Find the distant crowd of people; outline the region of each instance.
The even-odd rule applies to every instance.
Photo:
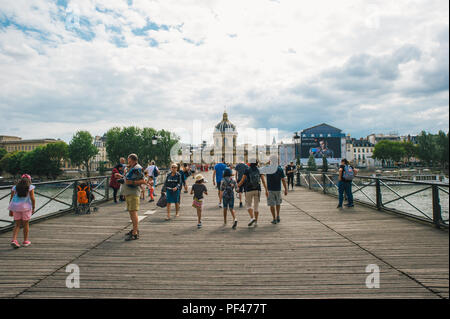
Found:
[[[236,229],[238,222],[237,214],[235,208],[235,198],[239,198],[239,208],[243,207],[243,194],[245,194],[245,206],[250,217],[248,227],[257,227],[259,215],[259,206],[263,189],[272,217],[271,224],[277,224],[281,222],[280,214],[283,194],[287,196],[290,187],[294,189],[294,175],[297,169],[293,162],[289,163],[284,169],[278,164],[278,159],[275,155],[266,166],[261,166],[255,158],[247,163],[240,163],[235,166],[221,162],[213,166],[202,167],[201,171],[213,170],[213,185],[217,189],[218,207],[223,210],[223,221],[226,226],[228,211],[232,218],[232,229]],[[160,171],[153,160],[145,169],[138,162],[138,155],[130,154],[126,159],[121,157],[118,164],[113,168],[109,186],[113,189],[113,197],[114,203],[126,202],[126,206],[132,222],[133,227],[125,236],[126,241],[139,239],[139,223],[138,212],[140,208],[140,201],[145,199],[147,193],[150,202],[154,202],[157,195],[155,191]],[[193,197],[192,207],[196,208],[197,216],[197,227],[202,228],[202,213],[205,195],[208,195],[205,178],[201,173],[197,174],[195,165],[172,163],[170,167],[170,172],[166,175],[161,192],[161,197],[158,206],[166,208],[167,212],[166,221],[170,221],[172,208],[175,205],[175,217],[180,217],[180,209],[181,191],[189,192],[187,180],[191,175],[194,180],[190,193]],[[28,246],[32,243],[29,239],[29,220],[34,213],[36,202],[34,192],[35,187],[31,182],[31,176],[24,174],[11,191],[10,203],[8,209],[15,222],[11,244],[15,248],[21,247],[17,240],[18,233],[22,227],[24,238],[22,246]],[[357,172],[347,160],[343,159],[339,168],[339,178],[338,185],[339,199],[338,208],[342,208],[345,194],[348,200],[347,207],[353,207],[352,181]]]

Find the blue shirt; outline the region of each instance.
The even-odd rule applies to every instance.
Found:
[[[217,163],[214,168],[216,175],[216,182],[219,183],[222,181],[223,177],[223,173],[226,168],[227,168],[226,164],[222,163]]]
[[[130,169],[126,175],[126,179],[134,181],[143,179],[144,177],[142,170],[142,167],[138,164],[136,165]],[[136,188],[138,186],[132,185],[127,185],[127,186],[132,188]]]

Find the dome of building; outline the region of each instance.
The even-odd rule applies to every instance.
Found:
[[[228,115],[225,111],[223,115],[223,120],[215,126],[215,130],[219,132],[225,133],[226,132],[235,132],[237,127],[228,120]]]

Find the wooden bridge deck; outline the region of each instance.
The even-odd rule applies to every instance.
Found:
[[[141,239],[125,243],[124,235],[130,228],[130,221],[123,204],[108,203],[101,206],[98,212],[81,216],[70,214],[42,222],[31,226],[32,246],[15,250],[9,246],[11,232],[0,235],[0,297],[5,298],[449,298],[449,236],[447,231],[438,230],[433,227],[358,205],[354,209],[337,210],[334,198],[301,188],[290,193],[283,203],[280,224],[273,226],[265,199],[262,200],[259,225],[255,228],[247,228],[249,218],[245,209],[237,209],[239,224],[237,230],[222,226],[222,212],[217,207],[217,198],[211,184],[207,184],[210,194],[206,200],[202,229],[196,229],[196,215],[191,206],[191,195],[183,195],[181,217],[169,222],[164,221],[165,210],[158,209],[153,213],[156,205],[145,202],[141,205],[140,216],[146,216],[140,223]],[[65,270],[68,264],[77,264],[80,269],[81,288],[67,289],[65,283],[68,274]],[[365,284],[368,274],[364,271],[369,263],[380,266],[380,289],[368,289]]]

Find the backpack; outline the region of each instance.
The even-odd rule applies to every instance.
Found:
[[[247,185],[247,188],[250,189],[255,190],[260,188],[260,173],[258,169],[256,168],[254,169],[250,168],[249,171],[249,177]]]
[[[159,176],[159,171],[155,165],[153,172],[153,175],[155,178]]]
[[[343,178],[347,181],[351,181],[353,180],[355,176],[354,171],[352,167],[348,165],[347,164],[344,168],[343,173]]]
[[[224,183],[224,187],[223,198],[227,199],[225,200],[230,200],[234,198],[233,187],[233,183],[231,179],[228,181],[224,179],[223,179],[222,183]]]
[[[83,188],[80,187],[82,186],[78,186],[77,199],[78,203],[81,204],[88,204],[89,200],[88,201],[87,189],[88,191],[88,186],[86,186]]]

